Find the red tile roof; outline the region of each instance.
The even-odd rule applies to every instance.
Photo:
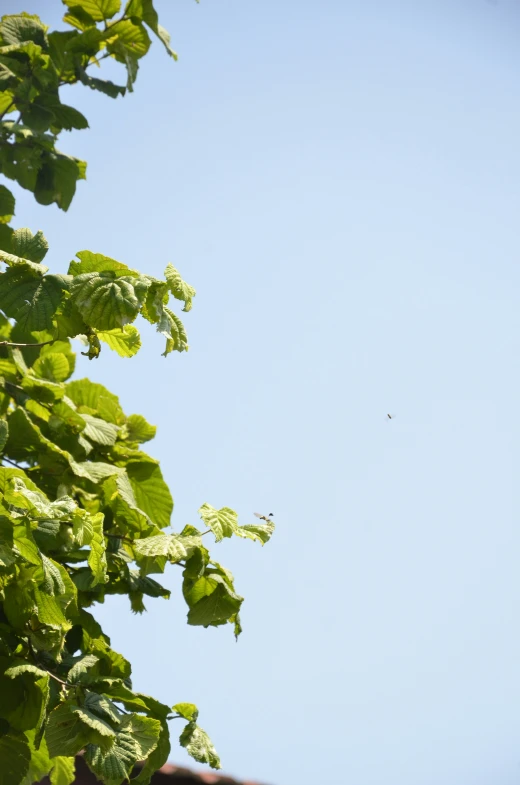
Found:
[[[250,780],[244,781],[239,781],[231,777],[211,771],[196,771],[168,763],[153,775],[150,785],[261,785]],[[76,774],[74,785],[97,785],[98,781],[88,767],[81,754],[76,757]],[[41,785],[50,785],[49,777],[42,779]]]
[[[250,780],[244,781],[239,781],[228,776],[218,774],[214,772],[195,771],[181,767],[168,763],[161,768],[154,776],[154,779],[159,774],[165,775],[172,778],[174,783],[180,777],[190,778],[188,781],[195,783],[202,783],[205,785],[261,785]]]

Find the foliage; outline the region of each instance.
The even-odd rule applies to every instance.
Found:
[[[169,598],[169,592],[154,578],[170,563],[182,568],[182,592],[188,608],[188,624],[207,627],[231,624],[239,636],[242,598],[235,590],[232,574],[211,557],[202,538],[213,535],[216,542],[235,535],[266,543],[274,525],[240,526],[235,511],[203,504],[199,511],[202,527],[186,526],[180,533],[170,529],[173,501],[158,462],[140,446],[154,437],[156,429],[140,415],[125,415],[116,395],[89,379],[70,380],[76,366],[71,338],[83,340],[88,358],[95,359],[104,345],[124,358],[133,357],[142,344],[135,322],[139,316],[153,324],[166,340],[164,355],[188,349],[185,328],[168,301],[181,301],[189,312],[195,292],[170,263],[160,281],[101,254],[81,250],[65,274],[53,274],[42,264],[48,249],[43,233],[9,227],[15,205],[13,193],[0,185],[0,261],[6,265],[0,276],[0,661],[0,785],[29,785],[49,772],[52,785],[69,785],[74,777],[74,756],[81,751],[96,777],[110,785],[129,779],[138,760],[145,763],[133,781],[147,785],[153,772],[165,762],[170,750],[168,719],[176,717],[187,720],[179,741],[195,759],[218,769],[220,761],[208,736],[197,724],[198,710],[192,703],[168,705],[133,690],[130,663],[114,649],[89,609],[112,594],[126,594],[135,613],[144,612],[144,597]],[[87,120],[78,110],[61,102],[59,87],[78,82],[114,98],[133,88],[140,60],[150,48],[149,29],[174,57],[166,31],[160,26],[151,0],[131,0],[121,12],[120,0],[67,0],[64,20],[73,29],[50,32],[38,17],[20,13],[0,20],[0,173],[33,192],[38,202],[68,209],[78,180],[85,177],[86,163],[57,151],[56,142],[60,131],[87,128]],[[128,74],[125,87],[91,76],[90,68],[107,56],[124,65]]]

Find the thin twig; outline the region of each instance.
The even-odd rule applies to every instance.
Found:
[[[119,534],[112,534],[105,532],[104,531],[104,535],[107,537],[116,538],[114,539],[119,539],[130,544],[134,544],[134,540],[131,539]]]
[[[38,661],[37,657],[31,642],[30,638],[28,638],[27,641],[29,648],[30,653],[36,665],[43,670],[49,674],[49,676],[61,684],[62,686],[71,687],[75,686],[63,680],[54,674]]]
[[[92,65],[94,65],[111,56],[111,53],[107,52],[101,56],[96,58],[92,60],[85,66],[85,70]]]
[[[25,468],[21,466],[14,461],[8,458],[4,455],[2,456],[2,460],[7,462],[14,466],[15,467],[23,471],[25,471]]]
[[[2,113],[0,116],[0,121],[2,121],[5,115],[9,113],[11,109],[11,108],[15,103],[13,99],[10,104],[7,107]]]
[[[56,339],[53,339],[48,341],[37,343],[15,343],[7,341],[0,341],[0,346],[19,347],[40,347],[54,343]]]
[[[75,686],[66,681],[65,681],[58,677],[49,670],[39,663],[37,663],[37,666],[48,673],[49,676],[62,685],[70,688],[71,687]]]

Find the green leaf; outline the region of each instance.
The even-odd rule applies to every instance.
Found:
[[[16,664],[11,666],[6,670],[4,675],[13,679],[25,673],[30,673],[40,678],[47,678],[48,674],[47,672],[30,663],[23,661],[18,661],[17,659]]]
[[[32,399],[39,399],[31,402],[35,403],[39,402],[44,405],[57,403],[64,397],[64,390],[63,385],[41,378],[35,378],[32,374],[32,369],[27,375],[23,377],[21,384],[22,389],[28,393]],[[49,419],[49,410],[47,409],[47,416],[42,414],[40,410],[38,416],[48,421]],[[26,402],[26,408],[32,411],[29,407],[29,402]]]
[[[7,224],[13,218],[15,210],[15,199],[11,191],[10,191],[4,186],[0,184],[0,224]]]
[[[13,233],[13,229],[9,226],[5,224],[0,222],[0,249],[5,252],[9,252],[12,250],[11,241]]]
[[[29,768],[31,755],[27,737],[22,733],[18,733],[11,731],[0,737],[0,760],[3,764],[0,768],[0,785],[19,785],[27,773]]]
[[[84,32],[90,28],[96,27],[95,22],[90,15],[84,12],[80,7],[76,6],[73,11],[71,11],[63,15],[63,21],[80,31]],[[64,63],[64,57],[60,58],[55,45],[53,48],[55,62],[60,64],[63,69]],[[56,31],[49,36],[51,44],[55,43]],[[64,36],[66,34],[62,32],[58,35]],[[74,42],[72,37],[68,40]],[[75,33],[70,33],[71,37]]]
[[[85,422],[84,436],[96,443],[105,446],[110,446],[115,444],[120,429],[115,425],[102,419],[86,414],[81,415]]]
[[[33,730],[31,731],[26,731],[25,735],[29,740],[30,745],[31,759],[29,769],[24,781],[24,785],[31,785],[31,783],[39,783],[44,777],[48,775],[52,767],[52,764],[45,741],[42,737]]]
[[[188,753],[198,762],[210,765],[211,768],[220,769],[221,765],[219,757],[207,733],[194,722],[190,722],[185,727],[179,739],[181,746],[185,747]]]
[[[32,368],[35,374],[40,377],[57,383],[62,382],[69,378],[72,374],[73,370],[70,365],[68,357],[64,353],[54,352],[53,353],[43,354],[36,360]]]
[[[161,724],[161,730],[157,745],[146,760],[145,764],[138,775],[131,780],[132,785],[148,785],[153,775],[157,771],[167,762],[170,752],[169,729],[164,719]]]
[[[36,263],[41,263],[48,251],[48,243],[42,232],[38,231],[35,236],[28,228],[21,228],[14,231],[11,239],[13,254]]]
[[[218,510],[205,502],[198,510],[200,516],[206,525],[210,528],[214,535],[217,542],[221,541],[225,537],[230,537],[237,532],[238,524],[238,517],[236,512],[229,508],[225,507]]]
[[[110,464],[98,461],[91,461],[77,462],[72,459],[69,462],[72,470],[76,476],[87,479],[94,483],[97,483],[106,478],[122,472],[120,468]]]
[[[96,655],[88,654],[79,659],[72,667],[67,674],[67,681],[72,684],[80,684],[84,685],[89,684],[96,680],[99,676],[99,668],[100,660]]]
[[[38,171],[34,188],[34,195],[38,203],[45,205],[56,203],[60,209],[67,211],[75,194],[77,180],[86,178],[86,163],[80,160],[61,153],[56,150],[52,153],[48,153],[42,160],[44,161]]]
[[[44,554],[41,554],[43,568],[44,578],[43,582],[40,584],[40,588],[48,594],[52,596],[65,594],[65,586],[61,576],[60,571],[56,563]]]
[[[27,263],[10,267],[0,277],[0,307],[6,315],[15,319],[23,329],[30,331],[52,329],[52,317],[60,302],[63,285],[57,276],[43,276]]]
[[[145,457],[140,460],[131,461],[127,464],[126,469],[137,503],[140,509],[147,514],[150,518],[160,529],[169,525],[173,507],[173,500],[168,487],[164,480],[159,466],[151,460]]]
[[[130,732],[138,747],[138,759],[144,760],[157,746],[161,730],[161,722],[156,719],[135,714],[131,714],[123,717],[121,724],[121,731],[126,730]]]
[[[37,605],[36,612],[39,620],[44,624],[67,630],[71,628],[72,624],[66,619],[61,606],[57,598],[49,595],[39,589],[34,589],[34,595]]]
[[[5,45],[13,45],[22,44],[25,42],[33,42],[40,47],[45,45],[46,39],[45,32],[45,28],[37,16],[23,12],[19,14],[2,17],[0,24],[0,34]]]
[[[228,622],[235,614],[239,612],[243,599],[229,590],[223,580],[209,596],[205,596],[190,608],[187,619],[189,625],[198,626],[216,626]]]
[[[9,431],[7,421],[3,419],[0,419],[0,452],[2,452],[7,442],[8,438]]]
[[[121,4],[121,0],[63,0],[65,5],[74,13],[80,9],[91,17],[92,20],[99,22],[111,19],[120,10]]]
[[[139,756],[139,746],[130,731],[125,730],[118,732],[112,745],[106,749],[89,744],[85,751],[85,759],[90,768],[96,776],[108,785],[119,783],[125,779],[130,779],[131,772]]]
[[[128,324],[122,328],[118,328],[107,331],[102,331],[97,333],[99,339],[107,344],[110,348],[118,353],[122,357],[128,358],[133,356],[138,352],[141,347],[141,341],[139,332],[134,325]]]
[[[61,704],[50,713],[45,731],[45,738],[51,758],[63,756],[67,757],[76,755],[91,741],[92,735],[89,729],[81,720],[77,713],[73,712],[70,704]]]
[[[94,272],[111,272],[118,276],[122,276],[132,274],[138,277],[138,273],[132,270],[126,265],[111,258],[104,255],[85,250],[77,253],[76,255],[79,261],[73,260],[70,263],[68,273],[74,276]]]
[[[79,78],[83,85],[90,87],[91,89],[96,90],[114,99],[120,95],[124,95],[126,91],[125,87],[115,84],[108,80],[103,80],[90,76],[84,69],[78,68],[78,74]]]
[[[167,339],[166,348],[162,356],[166,356],[174,350],[180,352],[188,350],[187,335],[181,320],[169,308],[163,308],[160,320],[157,327],[157,331],[164,335]]]
[[[144,712],[148,715],[160,720],[165,720],[170,713],[170,707],[147,695],[140,693],[135,693],[123,684],[117,683],[106,689],[107,693],[113,701],[121,702],[127,710],[132,710],[140,712]]]
[[[120,328],[134,321],[138,314],[141,303],[134,286],[135,279],[130,276],[121,276],[117,278],[114,272],[94,272],[77,275],[71,282],[71,297],[86,324],[101,331],[105,331]]]
[[[79,717],[82,723],[83,723],[93,730],[101,737],[113,740],[115,736],[115,731],[109,723],[102,719],[92,712],[85,706],[74,706],[70,710]]]
[[[45,104],[47,108],[51,109],[54,116],[51,125],[51,130],[56,133],[62,130],[68,130],[70,131],[74,129],[81,130],[89,127],[88,122],[82,113],[73,107],[61,103],[59,100],[52,99],[46,100]]]
[[[198,709],[196,705],[191,703],[178,703],[172,707],[172,711],[177,713],[182,717],[190,721],[196,722],[199,713]]]
[[[0,469],[0,493],[4,494],[10,490],[13,485],[12,481],[14,477],[23,479],[25,486],[31,490],[38,491],[37,487],[30,479],[22,469],[6,467],[2,466]]]
[[[264,524],[239,526],[235,532],[238,536],[260,542],[263,545],[268,542],[275,530],[275,524],[272,522],[267,522]]]
[[[128,440],[143,443],[154,438],[156,433],[156,426],[150,425],[142,415],[130,415],[127,420],[128,436]]]
[[[42,705],[46,696],[49,676],[45,674],[43,678],[35,680],[35,673],[26,672],[20,674],[14,679],[6,677],[3,673],[0,677],[0,689],[2,698],[0,704],[0,717],[7,719],[13,728],[20,731],[29,730],[39,726],[39,722],[42,712]],[[12,662],[11,658],[2,658],[0,667],[3,672],[6,666]]]
[[[136,562],[140,568],[142,576],[152,573],[163,573],[166,560],[175,563],[186,557],[187,553],[185,548],[180,538],[176,534],[168,535],[163,534],[134,540],[132,544]]]
[[[120,725],[123,715],[114,702],[105,696],[92,691],[86,691],[84,705],[92,714],[96,715],[112,724],[116,726]]]
[[[107,564],[103,526],[103,513],[91,516],[93,531],[92,538],[90,543],[91,549],[88,559],[88,564],[93,574],[93,586],[99,583],[105,583]]]
[[[154,9],[152,0],[130,0],[125,10],[125,14],[143,21],[156,35],[164,45],[168,54],[177,60],[177,55],[170,47],[170,36],[166,30],[159,24],[157,12]]]
[[[119,404],[119,399],[102,385],[91,381],[87,378],[69,382],[66,386],[66,392],[69,398],[79,407],[86,407],[92,411],[89,413],[97,413],[104,419],[115,424],[119,424],[125,420],[124,415]]]
[[[22,460],[31,455],[47,456],[60,463],[63,467],[70,462],[70,456],[56,444],[45,437],[37,426],[31,422],[25,411],[18,406],[9,416],[9,437],[5,449],[6,454],[13,458]]]
[[[141,58],[146,54],[150,46],[151,42],[145,27],[138,21],[136,22],[126,19],[117,21],[109,25],[106,34],[108,40],[107,45],[107,51],[114,53],[120,62],[124,62],[124,56],[121,49],[133,58]],[[113,37],[117,37],[116,41]]]
[[[72,785],[75,778],[75,757],[70,757],[59,756],[52,759],[54,764],[53,768],[50,775],[50,779],[51,785]]]
[[[133,490],[125,470],[121,469],[118,475],[108,480],[103,486],[107,501],[110,506],[116,521],[120,522],[128,532],[138,536],[145,536],[158,533],[159,529],[152,523],[147,515],[138,507]]]
[[[185,305],[182,311],[190,311],[192,306],[192,300],[196,293],[194,288],[182,280],[179,272],[170,262],[165,269],[165,276],[169,289],[175,298],[179,300],[184,301]]]

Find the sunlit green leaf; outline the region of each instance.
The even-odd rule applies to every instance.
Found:
[[[103,331],[119,328],[134,321],[138,314],[141,302],[134,284],[136,280],[129,276],[122,276],[116,277],[115,273],[109,271],[99,273],[95,272],[81,274],[74,277],[71,284],[71,293],[72,299],[87,325]],[[145,287],[140,294],[144,297]]]
[[[154,32],[164,45],[168,54],[177,60],[177,54],[170,48],[170,36],[166,30],[159,24],[157,12],[154,9],[152,0],[130,0],[127,5],[126,10],[126,14],[141,20]]]
[[[159,466],[153,461],[142,459],[129,462],[125,467],[139,508],[145,512],[155,524],[161,528],[169,525],[173,507],[173,500],[168,487],[164,480]]]
[[[130,415],[127,420],[128,436],[129,440],[143,443],[154,438],[156,433],[156,426],[150,425],[142,415]]]
[[[180,743],[194,759],[200,763],[209,764],[211,768],[220,769],[221,767],[220,759],[207,733],[194,722],[190,722],[184,729],[180,737]]]
[[[110,348],[118,353],[122,357],[131,357],[135,355],[141,347],[141,341],[139,332],[135,326],[127,323],[123,328],[118,328],[107,331],[99,331],[97,334],[99,339],[107,344]]]
[[[169,288],[174,297],[179,300],[184,301],[185,304],[184,311],[190,311],[192,306],[192,300],[196,293],[194,288],[182,280],[179,272],[170,262],[165,269],[165,277]]]
[[[67,757],[59,756],[52,759],[54,764],[50,776],[51,785],[70,785],[74,782],[75,776],[75,757]]]
[[[231,537],[236,531],[238,527],[238,517],[236,512],[229,508],[225,507],[218,510],[205,502],[199,509],[199,514],[206,525],[210,528],[214,535],[217,542],[221,540],[225,537]]]
[[[38,231],[34,236],[29,228],[21,228],[14,231],[11,240],[14,254],[25,259],[38,263],[42,262],[48,250],[48,243],[42,232]]]
[[[239,612],[242,602],[242,598],[230,591],[223,581],[220,581],[212,593],[199,599],[190,609],[188,613],[188,624],[196,626],[213,626],[223,624],[229,621],[235,614]]]
[[[79,8],[89,15],[94,21],[98,22],[111,19],[120,10],[121,4],[121,0],[66,0],[65,3],[70,9],[74,11]]]
[[[191,703],[178,703],[172,707],[172,711],[178,714],[189,721],[196,721],[198,717],[199,712],[197,706]]]
[[[62,282],[58,277],[49,275],[44,277],[35,272],[28,264],[21,264],[9,268],[0,277],[0,307],[6,315],[16,319],[19,324],[26,330],[45,330],[52,326],[52,317],[60,302],[63,286]]]

